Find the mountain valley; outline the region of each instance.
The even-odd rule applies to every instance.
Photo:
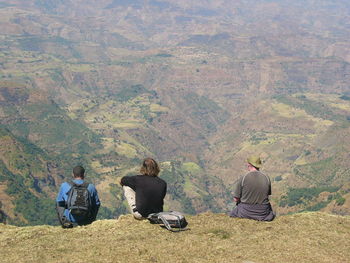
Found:
[[[87,168],[89,180],[96,184],[103,204],[99,218],[114,218],[127,212],[125,201],[117,182],[121,176],[137,173],[143,157],[151,156],[160,162],[162,172],[160,176],[168,182],[166,209],[179,210],[189,214],[205,212],[228,212],[232,203],[231,191],[234,181],[245,172],[245,159],[252,154],[259,154],[264,162],[263,170],[273,181],[272,203],[279,215],[307,210],[329,212],[344,215],[350,214],[350,166],[349,161],[350,143],[348,139],[350,132],[350,26],[349,5],[341,0],[225,1],[182,1],[94,0],[76,1],[6,0],[0,2],[0,141],[1,148],[0,163],[0,210],[10,224],[55,224],[54,199],[61,182],[70,179],[72,166],[80,164]],[[39,218],[35,218],[39,210],[47,211]]]

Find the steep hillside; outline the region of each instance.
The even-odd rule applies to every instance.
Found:
[[[251,153],[260,153],[264,161],[264,170],[273,180],[273,202],[279,214],[304,210],[322,210],[349,215],[349,141],[350,91],[349,6],[345,1],[283,0],[218,1],[122,0],[65,0],[53,1],[31,0],[4,0],[0,4],[0,122],[11,137],[10,143],[4,139],[3,145],[30,145],[33,149],[16,148],[17,154],[13,154],[13,147],[4,147],[1,152],[6,168],[1,176],[27,178],[29,173],[35,178],[46,178],[48,173],[53,179],[50,188],[43,182],[33,189],[29,182],[22,186],[38,197],[53,198],[61,181],[70,178],[71,168],[78,163],[87,167],[89,178],[98,186],[104,206],[99,215],[103,218],[116,216],[126,211],[121,191],[117,183],[119,177],[137,173],[141,160],[149,155],[161,162],[164,177],[170,182],[167,206],[188,212],[225,211],[232,198],[229,194],[234,180],[244,172],[244,159]],[[16,196],[9,194],[5,182],[0,189],[0,195],[4,196],[3,207],[10,218],[20,218],[14,214]],[[15,163],[24,150],[27,155],[34,150],[32,158],[27,157],[23,165],[30,168],[20,171],[11,168],[8,163]],[[27,222],[22,218],[18,223]]]
[[[47,223],[54,224],[56,221],[55,214],[51,212],[54,205],[52,199],[56,190],[56,182],[61,180],[60,171],[53,160],[49,157],[39,148],[35,146],[28,141],[23,139],[19,139],[9,132],[6,128],[0,127],[0,137],[1,153],[0,166],[1,208],[2,220],[14,224],[29,224],[27,223],[38,224]]]
[[[292,262],[326,262],[350,262],[350,253],[348,248],[349,228],[350,218],[320,213],[305,213],[278,217],[274,222],[265,223],[242,219],[232,219],[225,215],[208,213],[188,217],[190,230],[178,233],[173,233],[144,221],[136,221],[130,215],[121,217],[117,220],[107,220],[97,221],[90,226],[65,229],[50,226],[18,227],[0,224],[0,251],[3,256],[0,262],[63,262],[112,262],[237,262]]]
[[[80,150],[90,151],[99,147],[99,136],[93,133],[80,123],[72,120],[67,116],[66,112],[59,107],[53,100],[47,98],[45,93],[41,92],[29,87],[25,84],[4,81],[0,83],[0,109],[2,114],[1,119],[1,124],[5,125],[10,130],[17,136],[22,137],[47,150],[53,151],[82,151]]]
[[[279,95],[272,98],[265,98],[259,101],[251,101],[250,105],[242,109],[231,121],[224,125],[220,133],[213,137],[206,158],[212,161],[205,166],[213,173],[217,173],[227,184],[232,184],[237,177],[245,172],[245,157],[255,153],[260,153],[264,161],[263,171],[274,180],[273,184],[274,192],[273,198],[275,203],[282,207],[276,209],[281,213],[305,209],[318,210],[327,206],[334,199],[338,199],[347,194],[350,190],[348,186],[349,178],[349,165],[346,160],[349,156],[350,145],[348,138],[350,123],[348,119],[350,112],[350,106],[347,96],[303,93],[291,95]],[[312,189],[317,190],[312,193]]]
[[[133,86],[112,97],[80,100],[70,106],[68,112],[41,93],[24,83],[0,81],[0,96],[1,126],[0,130],[1,158],[1,181],[2,209],[6,216],[8,223],[19,224],[57,224],[53,200],[57,193],[60,183],[64,180],[70,180],[72,167],[78,164],[85,165],[88,180],[95,183],[102,199],[103,207],[98,214],[100,218],[110,218],[126,212],[126,204],[117,178],[130,174],[138,174],[141,161],[145,156],[164,155],[161,160],[172,160],[161,163],[162,171],[161,175],[168,181],[167,207],[184,211],[191,214],[208,210],[221,211],[229,199],[226,188],[220,180],[208,174],[194,162],[187,162],[180,158],[176,160],[178,153],[172,158],[168,153],[173,147],[180,148],[175,144],[156,147],[160,135],[153,123],[160,122],[159,116],[166,113],[168,109],[160,104],[155,94],[139,86]],[[215,129],[215,125],[227,117],[227,113],[219,111],[215,103],[194,94],[190,97],[193,107],[187,111],[194,115],[202,114],[206,117],[193,125],[204,125],[203,134],[207,135]],[[202,108],[201,101],[205,102],[208,107]],[[221,113],[225,113],[217,118],[212,117]],[[179,141],[182,136],[177,136]]]

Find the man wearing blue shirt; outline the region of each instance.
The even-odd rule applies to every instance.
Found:
[[[91,208],[90,206],[91,211],[89,211],[89,216],[85,217],[86,216],[77,216],[72,214],[67,208],[67,204],[69,193],[72,187],[73,183],[77,185],[84,185],[85,169],[81,166],[76,166],[73,170],[73,181],[70,183],[66,182],[62,183],[59,193],[56,199],[56,208],[59,220],[63,228],[70,228],[76,225],[84,225],[92,223],[96,218],[100,206],[100,202],[96,188],[93,184],[88,184],[87,189],[90,196],[91,204]]]

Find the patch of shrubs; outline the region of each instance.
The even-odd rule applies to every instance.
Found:
[[[278,182],[282,180],[283,179],[282,176],[278,175],[280,176],[276,176],[274,179],[274,181]]]
[[[328,187],[323,187],[301,188],[292,188],[288,189],[288,191],[286,195],[282,196],[282,197],[279,203],[280,206],[283,207],[289,206],[289,207],[302,204],[305,204],[313,199],[318,197],[321,192],[335,192],[340,188],[338,187],[334,187],[330,186]]]
[[[129,87],[125,87],[120,91],[116,94],[118,100],[124,102],[125,102],[138,96],[145,93],[150,93],[150,91],[140,84],[136,85],[133,85]]]
[[[338,197],[340,198],[336,199],[336,203],[338,206],[342,206],[345,202],[347,200],[343,197]]]
[[[343,100],[350,101],[350,96],[344,95],[340,96],[339,98]]]
[[[312,206],[307,207],[305,210],[306,211],[318,211],[327,206],[330,202],[331,201],[322,201],[324,202],[320,202]]]

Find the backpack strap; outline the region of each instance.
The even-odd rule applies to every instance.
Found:
[[[164,225],[168,230],[172,231],[172,229],[169,223],[162,215],[158,215],[158,218],[162,221]]]
[[[151,224],[161,224],[168,230],[172,232],[177,232],[189,230],[191,229],[187,228],[186,229],[187,223],[187,222],[184,223],[184,227],[182,227],[181,222],[181,216],[176,214],[172,213],[174,211],[169,211],[171,212],[165,212],[153,213],[149,215],[148,215],[147,219],[149,220]],[[177,223],[179,227],[178,226],[177,230],[174,229],[166,218],[166,215],[163,214],[169,214],[172,216],[176,217]]]
[[[158,215],[158,217],[163,223],[167,230],[171,231],[172,232],[177,232],[181,231],[181,227],[179,230],[175,230],[170,226],[169,222],[165,219],[163,215]],[[180,226],[180,222],[178,218],[178,220]]]
[[[68,192],[73,188],[71,187],[76,186],[78,188],[86,188],[90,194],[90,190],[89,192],[88,188],[90,184],[90,183],[84,181],[84,183],[82,184],[78,184],[73,181],[72,180],[72,184],[69,185],[71,186],[69,191],[66,193],[70,193]]]
[[[167,230],[171,231],[172,232],[178,232],[186,230],[182,228],[181,227],[180,217],[178,215],[172,214],[173,217],[174,215],[177,219],[179,227],[178,230],[173,229],[169,223],[164,217],[162,214],[159,214],[158,217],[163,223]]]
[[[78,184],[73,181],[72,180],[72,184],[78,187],[88,188],[88,187],[90,184],[89,183],[84,181],[83,184]]]
[[[66,193],[69,197],[70,192],[72,189],[72,188],[74,185],[78,187],[83,187],[87,189],[88,191],[88,186],[90,185],[89,183],[84,181],[84,183],[83,184],[79,184],[75,183],[73,180],[70,182],[66,182],[70,187],[68,191]],[[67,207],[67,201],[65,206]]]

